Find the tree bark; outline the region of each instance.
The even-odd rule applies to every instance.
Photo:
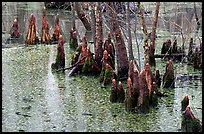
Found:
[[[157,23],[158,19],[159,8],[160,6],[160,2],[157,2],[156,5],[154,17],[154,22],[153,20],[152,26],[151,39],[152,45],[150,45],[150,56],[149,54],[150,61],[149,62],[151,66],[156,66],[156,62],[154,57],[155,47],[156,32]]]
[[[123,37],[122,36],[121,29],[120,31],[119,23],[117,19],[116,12],[113,5],[113,2],[107,2],[107,12],[109,15],[110,19],[109,21],[111,29],[111,33],[113,33],[113,35],[115,43],[116,52],[117,66],[117,72],[118,78],[123,78],[121,77],[127,76],[129,67],[128,60],[127,53]]]
[[[79,2],[75,2],[75,6],[76,8],[77,14],[80,20],[81,20],[85,27],[87,31],[91,31],[91,26],[85,15],[85,14],[82,9],[81,3]]]
[[[140,17],[142,28],[144,35],[144,65],[147,63],[149,63],[149,54],[148,41],[148,37],[146,25],[142,10],[141,11],[141,6],[139,1],[138,3],[138,10],[139,12],[138,13]]]
[[[91,10],[91,14],[90,17],[91,15],[92,24],[93,28],[92,26],[92,33],[93,37],[94,49],[96,46],[96,35],[95,37],[96,31],[96,24],[95,11],[95,2],[91,3],[93,2],[90,3]],[[95,49],[94,52],[95,54]]]
[[[158,2],[157,1],[156,6],[154,17],[154,20],[152,24],[152,28],[151,37],[151,42],[153,42],[153,48],[155,48],[155,44],[156,34],[156,30],[158,18],[159,9],[160,5],[160,2]]]
[[[138,60],[139,64],[138,67],[137,67],[139,72],[141,72],[141,65],[140,56],[140,52],[139,45],[137,39],[137,31],[136,33],[137,25],[137,17],[138,11],[136,10],[135,13],[135,30],[134,31],[136,42],[138,53]],[[136,4],[135,6],[136,3],[134,3],[134,8],[136,9]],[[136,61],[136,60],[135,59],[135,61]]]
[[[99,65],[100,63],[100,62],[103,56],[102,44],[103,42],[102,43],[103,39],[103,33],[102,20],[102,16],[100,7],[101,3],[102,2],[97,2],[96,18],[96,39],[95,54],[95,59]]]
[[[128,29],[128,47],[129,61],[134,59],[133,55],[132,44],[131,30],[130,17],[130,10],[129,6],[131,6],[129,4],[131,3],[127,2],[126,16],[126,20]]]

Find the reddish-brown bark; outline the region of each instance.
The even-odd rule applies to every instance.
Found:
[[[107,8],[106,8],[110,18],[110,24],[111,28],[110,28],[114,38],[116,51],[117,67],[117,72],[118,70],[117,74],[119,78],[126,76],[128,73],[128,60],[127,53],[123,37],[122,36],[121,31],[119,25],[119,21],[118,23],[117,17],[113,4],[113,2],[107,2]]]
[[[11,38],[19,38],[20,36],[20,34],[18,24],[17,18],[15,18],[13,22],[13,25],[10,32],[11,36]]]
[[[30,17],[29,26],[28,25],[28,30],[26,38],[26,44],[36,44],[37,42],[36,43],[37,38],[36,33],[36,20],[34,14],[32,13]]]
[[[53,38],[52,36],[52,41],[58,41],[60,33],[60,29],[59,20],[59,15],[58,13],[55,17],[54,31]]]
[[[46,9],[44,6],[43,10],[42,25],[42,30],[41,41],[42,45],[44,43],[51,43],[51,35],[50,37],[49,27],[48,20],[46,16]]]
[[[95,53],[95,58],[96,62],[100,65],[100,62],[103,56],[103,51],[102,47],[103,41],[103,30],[102,23],[102,19],[101,8],[100,10],[101,3],[99,2],[97,2],[96,18],[96,26],[95,24],[96,28],[96,38]]]
[[[65,58],[64,47],[64,43],[62,35],[59,36],[59,37],[57,49],[57,56],[55,62],[56,63],[53,63],[51,67],[53,68],[51,69],[60,69],[65,67]]]
[[[86,17],[84,12],[83,11],[82,7],[80,2],[75,2],[75,8],[77,12],[77,14],[80,20],[81,20],[85,27],[87,31],[91,31],[91,27],[90,23]]]

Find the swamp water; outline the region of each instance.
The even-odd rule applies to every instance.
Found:
[[[51,63],[55,62],[57,45],[47,45],[41,44],[34,46],[25,47],[24,44],[5,44],[5,40],[9,34],[2,34],[2,132],[13,131],[24,131],[28,132],[37,131],[47,131],[52,132],[59,131],[63,132],[78,131],[82,132],[101,131],[105,132],[112,131],[144,132],[163,131],[163,132],[180,131],[181,125],[181,101],[185,95],[189,95],[190,103],[194,115],[202,121],[202,80],[180,81],[175,82],[176,89],[158,89],[166,93],[169,97],[158,98],[159,102],[157,108],[151,108],[149,113],[145,114],[130,114],[125,111],[124,104],[112,103],[109,101],[110,93],[110,86],[106,88],[101,88],[98,75],[90,77],[82,75],[68,77],[68,70],[63,73],[56,73],[51,71]],[[24,40],[27,31],[28,21],[31,11],[36,15],[36,23],[40,36],[41,20],[43,3],[13,3],[2,3],[2,31],[8,32],[12,24],[12,19],[18,15],[20,31],[24,36]],[[71,25],[71,12],[58,10],[61,13],[60,26],[65,30],[64,35],[66,37],[65,50],[66,59],[65,66],[69,68],[71,61],[71,56],[73,51],[69,49],[68,38]],[[176,74],[185,74],[192,73],[201,74],[201,71],[195,70],[190,66],[180,63],[175,63],[175,70]],[[159,28],[161,35],[157,40],[157,43],[160,44],[168,38],[172,39],[172,32],[176,35],[180,35],[174,31]],[[52,33],[54,21],[54,16],[57,11],[53,10],[47,10],[47,14]],[[160,59],[156,59],[157,67],[163,76],[166,61]],[[80,26],[80,30],[85,31],[81,21],[77,21],[77,27]],[[136,46],[134,43],[133,49],[135,57],[137,55]],[[142,45],[140,45],[141,59],[143,58]],[[161,51],[161,46],[157,46],[156,53]],[[202,30],[198,32],[202,39]],[[124,90],[126,87],[125,81],[123,82]],[[195,37],[194,33],[187,35]],[[9,48],[3,48],[4,45]],[[162,25],[162,22],[157,22]],[[197,38],[196,42],[199,42]]]

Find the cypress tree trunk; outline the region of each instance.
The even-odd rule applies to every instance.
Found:
[[[149,63],[149,56],[148,41],[148,37],[146,25],[142,10],[141,9],[141,5],[139,1],[138,3],[138,13],[140,17],[142,28],[144,35],[144,65],[147,63]]]
[[[72,28],[70,32],[70,37],[69,42],[70,48],[77,49],[78,45],[77,34],[75,23],[75,11],[74,2],[72,2]]]
[[[85,15],[85,14],[82,9],[81,3],[79,2],[75,2],[75,6],[77,13],[78,16],[80,20],[81,20],[85,27],[87,31],[91,31],[91,26]]]
[[[133,55],[132,44],[131,30],[130,17],[130,11],[129,4],[131,3],[127,2],[126,16],[126,20],[128,29],[128,47],[129,61],[134,59]]]
[[[96,39],[95,54],[95,59],[99,65],[100,63],[100,62],[103,56],[102,44],[103,42],[103,35],[102,20],[102,16],[100,7],[101,3],[102,2],[97,2],[97,6],[96,17]]]
[[[158,18],[159,9],[160,5],[160,2],[158,2],[157,1],[156,6],[154,17],[154,20],[152,24],[152,26],[151,39],[152,45],[150,45],[150,56],[149,54],[150,61],[149,62],[151,66],[156,66],[155,57],[154,59],[155,45],[156,33],[156,29]]]
[[[107,12],[109,15],[110,19],[109,21],[110,25],[111,33],[113,33],[113,35],[115,43],[116,52],[117,66],[117,70],[118,78],[121,78],[128,75],[128,68],[129,70],[128,64],[129,66],[128,61],[127,53],[123,37],[122,36],[121,30],[119,26],[119,21],[118,23],[116,12],[113,5],[113,2],[107,2]]]
[[[139,72],[141,72],[141,65],[140,56],[140,52],[139,45],[137,39],[137,30],[136,32],[137,26],[137,17],[138,11],[136,10],[135,13],[135,23],[134,21],[135,25],[135,30],[134,31],[136,42],[138,54],[138,59],[139,65],[137,67]],[[134,3],[134,8],[136,9],[136,4],[135,6],[136,3]],[[136,60],[135,59],[135,61],[136,61]]]
[[[91,16],[91,20],[92,20],[92,35],[93,35],[93,43],[94,43],[94,48],[96,47],[96,36],[95,35],[96,34],[95,2],[92,2],[90,3],[90,7],[91,7],[91,13],[90,16]],[[95,51],[95,50],[94,51]],[[95,53],[95,52],[94,52]]]

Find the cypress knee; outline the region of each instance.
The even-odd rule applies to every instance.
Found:
[[[118,101],[119,103],[123,103],[125,99],[125,92],[123,88],[122,82],[120,81],[119,80],[118,87]]]
[[[64,43],[62,35],[59,36],[59,37],[57,49],[57,56],[55,62],[56,63],[52,63],[52,69],[60,69],[65,67],[65,58],[64,47]]]
[[[125,109],[128,113],[132,113],[135,112],[135,107],[134,109],[132,102],[133,104],[132,95],[132,82],[130,76],[127,80],[127,84],[126,95],[124,103],[125,103]]]
[[[112,84],[111,91],[110,100],[112,103],[116,103],[118,99],[118,95],[117,97],[118,93],[117,89],[116,80],[114,79],[112,79]]]
[[[133,75],[133,107],[135,108],[137,106],[138,100],[140,94],[139,79],[139,74],[137,70],[134,70]]]
[[[167,61],[166,66],[166,70],[163,77],[163,87],[166,88],[174,88],[175,86],[174,71],[173,65],[173,61],[172,60],[168,60],[170,61]]]
[[[42,24],[42,28],[41,43],[44,44],[44,43],[49,44],[47,43],[51,44],[51,38],[49,30],[48,20],[46,16],[46,9],[44,6],[43,11]]]
[[[12,38],[19,38],[20,36],[19,27],[18,26],[18,22],[16,18],[15,18],[13,22],[13,25],[10,31],[11,37]]]
[[[28,25],[28,30],[26,38],[26,44],[31,44],[32,45],[37,44],[39,40],[37,36],[36,35],[36,20],[34,14],[32,13],[30,17],[29,26]]]

